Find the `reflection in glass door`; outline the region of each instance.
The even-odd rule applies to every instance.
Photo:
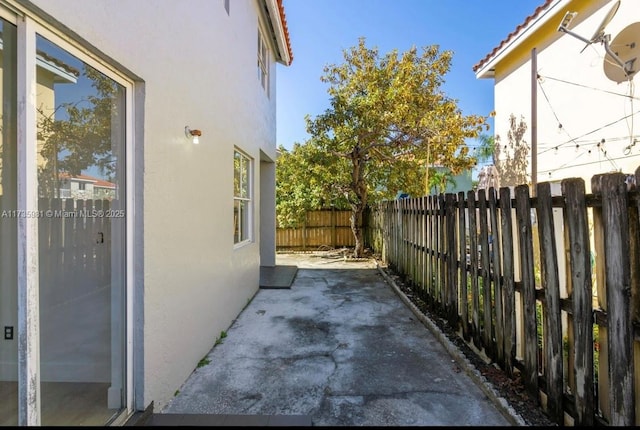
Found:
[[[125,216],[125,88],[96,69],[39,35],[36,42],[37,86],[36,104],[37,132],[37,159],[39,208],[39,244],[40,361],[41,381],[42,425],[104,425],[124,406],[124,361]]]
[[[17,328],[18,324],[17,297],[17,152],[16,125],[16,27],[0,19],[0,87],[2,102],[0,106],[0,325],[3,330],[0,348],[0,426],[13,426],[18,424],[18,369]]]

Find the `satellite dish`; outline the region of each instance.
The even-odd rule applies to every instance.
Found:
[[[602,22],[590,40],[593,43],[598,41],[604,36],[604,32],[605,28],[613,18],[617,12],[620,6],[621,0],[617,0],[604,18]]]
[[[620,6],[621,0],[617,0],[613,5],[596,30],[593,35],[589,40],[589,41],[582,50],[581,54],[590,44],[598,42],[602,40],[605,34],[604,30],[613,18],[617,12]]]
[[[591,44],[597,42],[606,42],[609,36],[605,34],[605,28],[613,18],[617,12],[620,6],[621,0],[616,0],[590,39],[588,39],[569,30],[570,24],[577,14],[577,12],[566,12],[558,28],[558,31],[566,33],[586,43],[584,48],[580,51],[581,53]]]
[[[636,22],[623,29],[613,40],[610,45],[610,53],[608,50],[604,60],[604,74],[611,80],[620,83],[632,79],[635,74],[639,71],[640,65],[640,22]]]

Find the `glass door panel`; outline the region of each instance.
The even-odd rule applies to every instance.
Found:
[[[124,394],[125,260],[125,88],[88,64],[38,34],[36,45],[37,108],[37,156],[39,211],[39,245],[40,358],[42,405],[42,425],[105,425],[125,404]]]
[[[17,158],[16,113],[17,98],[16,87],[16,27],[0,18],[0,89],[2,101],[0,108],[0,325],[3,330],[3,336],[0,340],[0,426],[14,426],[18,424],[18,354],[17,329],[18,323],[17,294],[17,223],[19,214],[17,210]]]

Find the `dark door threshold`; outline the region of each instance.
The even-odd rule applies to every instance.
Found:
[[[278,265],[274,266],[260,266],[260,289],[290,289],[297,273],[298,267],[294,265]]]
[[[310,416],[302,415],[241,415],[219,414],[168,414],[153,414],[145,425],[148,426],[246,426],[288,426],[307,427],[312,425]]]

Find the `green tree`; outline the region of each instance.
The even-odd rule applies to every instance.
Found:
[[[337,65],[326,65],[321,80],[329,85],[330,107],[314,118],[306,117],[307,131],[313,137],[304,145],[310,145],[323,167],[315,173],[330,181],[331,188],[342,195],[352,210],[351,225],[355,240],[354,257],[360,257],[364,249],[362,237],[362,215],[366,206],[382,198],[392,198],[400,190],[411,195],[423,195],[427,166],[434,164],[445,166],[454,174],[473,166],[476,160],[469,153],[464,139],[477,137],[480,132],[488,128],[486,117],[475,115],[462,115],[456,100],[449,97],[441,90],[445,74],[449,71],[453,53],[449,51],[440,51],[437,45],[423,47],[420,52],[415,46],[400,55],[396,49],[380,57],[377,47],[368,48],[361,37],[357,45],[343,51],[344,63]]]
[[[337,165],[327,165],[325,161],[326,157],[320,152],[318,147],[309,143],[301,144],[296,142],[290,151],[281,145],[278,149],[279,154],[276,163],[276,209],[278,225],[285,228],[290,227],[297,227],[302,224],[306,211],[330,207],[338,209],[345,209],[349,208],[344,196],[340,194],[338,190],[332,186],[331,178],[339,174]]]
[[[494,165],[496,165],[496,148],[495,139],[493,135],[483,133],[478,136],[479,145],[475,151],[475,155],[478,163],[482,163],[489,162]]]
[[[429,190],[435,189],[436,193],[444,193],[446,190],[448,184],[457,185],[452,173],[447,170],[438,170],[432,169],[429,175],[428,184]]]

